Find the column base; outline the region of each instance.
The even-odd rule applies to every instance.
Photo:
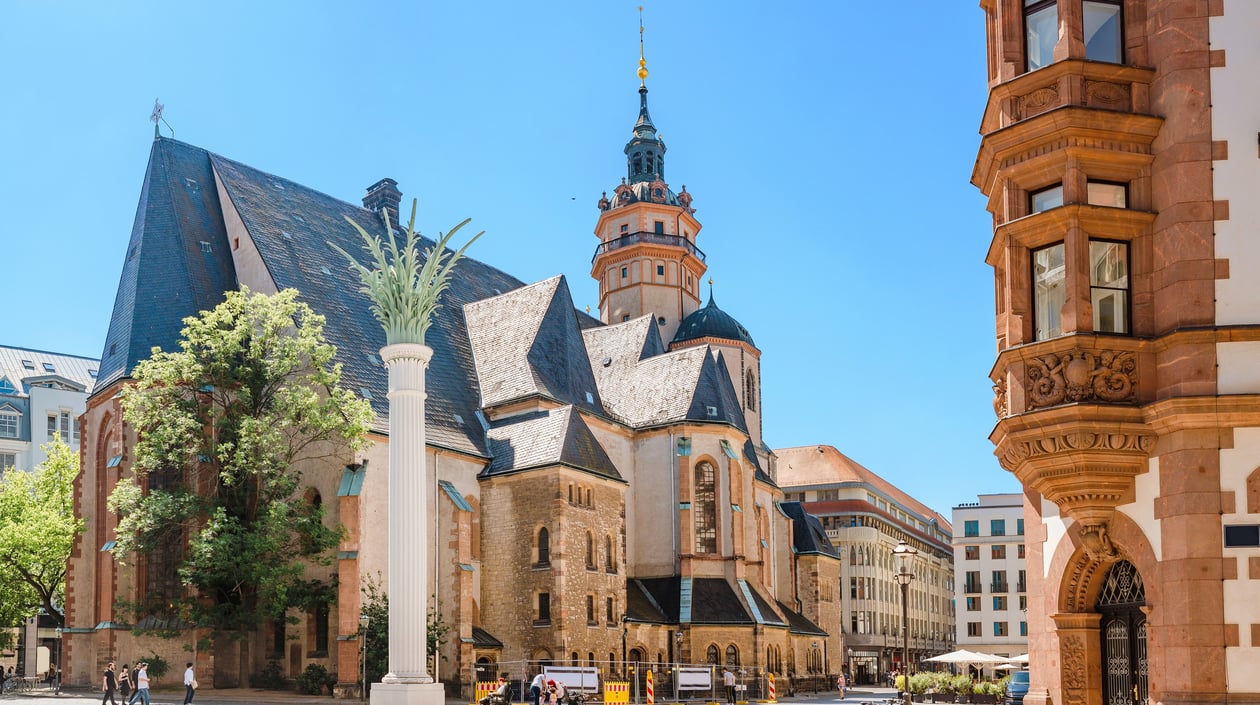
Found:
[[[370,690],[370,705],[445,705],[445,690],[443,685],[439,683],[373,683]]]

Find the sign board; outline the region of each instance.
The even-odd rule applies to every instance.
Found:
[[[707,668],[694,668],[680,667],[678,670],[678,677],[677,688],[679,691],[688,690],[712,690],[713,686],[711,669]]]
[[[562,683],[567,689],[586,694],[593,694],[600,693],[599,672],[596,667],[564,667],[544,666],[543,671],[547,680],[554,680],[558,683]]]

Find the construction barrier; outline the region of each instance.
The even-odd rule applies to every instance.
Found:
[[[603,699],[605,705],[615,703],[629,703],[629,698],[630,694],[628,682],[604,682]]]
[[[646,673],[646,697],[647,705],[655,705],[654,690],[654,678],[652,670],[648,670]]]
[[[775,678],[773,673],[767,673],[768,683],[767,694],[769,703],[776,703],[776,693]]]
[[[478,681],[475,685],[475,695],[474,702],[478,702],[484,697],[488,696],[496,691],[500,684],[496,681]]]

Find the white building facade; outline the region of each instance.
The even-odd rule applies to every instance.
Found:
[[[1017,493],[979,495],[978,502],[953,507],[952,513],[956,603],[958,616],[956,640],[959,648],[1003,656],[1016,656],[1027,652],[1027,581],[1024,534],[1023,496]]]
[[[79,418],[85,409],[87,392],[93,384],[99,366],[95,359],[0,345],[0,469],[11,467],[32,470],[45,460],[43,445],[59,434],[76,452],[79,447]]]

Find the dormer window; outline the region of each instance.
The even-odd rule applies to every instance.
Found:
[[[0,394],[4,394],[9,395],[16,394],[17,391],[15,386],[10,381],[7,377],[0,377]]]

